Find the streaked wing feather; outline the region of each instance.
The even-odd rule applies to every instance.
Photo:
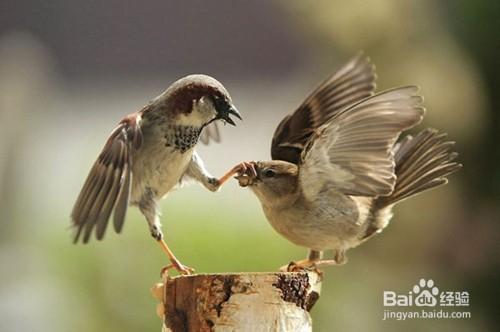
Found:
[[[100,240],[104,235],[111,213],[115,208],[115,219],[117,214],[115,207],[118,206],[120,221],[120,231],[123,222],[130,192],[130,184],[132,156],[132,150],[140,148],[142,141],[142,135],[139,124],[140,115],[136,113],[125,118],[111,134],[98,158],[94,164],[77,199],[71,216],[73,225],[77,229],[74,240],[76,244],[82,235],[84,244],[89,241],[94,229],[96,229],[96,238]],[[127,190],[122,187],[127,184]]]
[[[338,112],[352,104],[372,95],[375,89],[376,74],[373,65],[367,57],[360,53],[334,74],[319,85],[293,114],[286,116],[280,123],[274,133],[271,149],[272,159],[283,160],[298,164],[300,159],[300,155],[305,145],[316,129],[332,119]]]
[[[395,184],[394,163],[394,145],[401,132],[414,126],[420,122],[425,111],[421,105],[423,98],[417,95],[418,88],[410,86],[389,90],[378,94],[361,101],[346,109],[336,113],[332,119],[318,130],[308,143],[302,154],[299,174],[302,187],[306,197],[313,197],[328,183],[344,194],[358,196],[382,196],[391,194]]]
[[[112,178],[112,183],[109,191],[102,206],[101,211],[97,219],[96,224],[96,237],[99,241],[104,237],[105,231],[113,209],[116,205],[118,196],[120,191],[122,179],[128,171],[128,158],[129,152],[124,142],[120,141],[121,148],[123,152],[120,156],[118,163],[119,166],[114,168],[112,174],[110,174],[110,178]]]
[[[88,216],[87,216],[83,238],[83,242],[86,243],[90,240],[91,233],[102,212],[105,201],[108,197],[114,181],[114,173],[121,172],[116,160],[111,160],[104,168],[100,173],[95,175],[102,179],[102,185],[94,191],[97,193],[90,207]],[[112,154],[116,154],[116,158],[119,159],[123,153],[123,148],[118,151],[113,151]],[[116,147],[120,142],[113,141],[111,149],[117,148]]]
[[[123,183],[121,187],[119,196],[114,213],[113,218],[113,222],[114,228],[117,233],[121,233],[125,219],[127,208],[128,206],[133,174],[127,170],[124,175]]]

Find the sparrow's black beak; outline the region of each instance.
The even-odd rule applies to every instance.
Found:
[[[225,100],[221,99],[215,99],[215,107],[218,114],[216,118],[221,119],[234,126],[237,124],[234,121],[229,115],[233,115],[239,119],[242,120],[241,114],[239,112],[233,104]]]
[[[242,120],[241,114],[239,112],[233,105],[230,105],[230,106],[225,113],[220,114],[221,118],[222,119],[226,121],[228,123],[234,126],[237,124],[231,119],[230,115],[233,115],[239,119]]]

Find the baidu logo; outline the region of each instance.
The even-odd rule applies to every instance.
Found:
[[[413,293],[416,295],[415,300],[415,306],[426,306],[433,307],[438,303],[437,296],[439,293],[439,289],[434,285],[434,281],[431,279],[426,280],[421,278],[418,285],[414,285],[413,289]]]
[[[469,292],[465,291],[446,291],[440,290],[432,279],[421,278],[407,293],[398,293],[394,291],[384,291],[383,296],[384,314],[383,319],[393,319],[402,320],[419,318],[432,319],[438,318],[449,319],[471,318],[471,311],[460,311],[458,307],[468,307],[470,304],[470,299]],[[417,311],[414,307],[420,307]]]
[[[427,279],[422,278],[418,283],[413,286],[412,291],[409,291],[408,294],[398,294],[393,291],[384,291],[384,306],[424,306],[433,307],[437,305],[438,301],[439,289],[435,285],[434,281],[431,279],[425,280]]]

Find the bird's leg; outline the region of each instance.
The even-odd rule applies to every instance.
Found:
[[[189,275],[193,273],[194,269],[190,267],[183,265],[175,256],[166,243],[163,239],[164,238],[159,238],[161,239],[157,240],[159,244],[162,249],[167,255],[171,263],[171,264],[163,268],[161,272],[161,276],[166,271],[172,268],[176,270],[181,274],[185,275]]]
[[[341,249],[335,250],[334,259],[322,259],[322,252],[313,250],[310,250],[308,258],[302,260],[289,262],[289,264],[280,268],[281,271],[294,272],[305,270],[314,270],[320,273],[318,267],[322,266],[341,265],[347,263],[347,258],[345,255],[345,250]]]
[[[316,270],[319,272],[317,269],[317,263],[321,261],[322,255],[322,251],[310,250],[307,258],[302,260],[289,262],[289,264],[281,267],[279,271],[288,272],[296,272],[304,270]]]
[[[341,265],[347,263],[348,260],[345,254],[345,250],[343,249],[339,249],[335,250],[334,260],[336,265]]]
[[[194,270],[194,269],[186,266],[181,263],[175,256],[163,238],[163,234],[161,230],[161,225],[159,217],[158,209],[155,201],[152,199],[153,195],[148,195],[148,190],[139,204],[139,208],[143,214],[146,218],[152,236],[158,243],[167,256],[171,264],[162,269],[162,275],[167,270],[173,268],[179,272],[180,274],[187,275],[191,274]]]
[[[250,171],[256,176],[256,172],[253,163],[244,162],[237,165],[230,170],[220,178],[218,179],[210,175],[210,174],[206,169],[202,160],[198,154],[194,153],[186,171],[186,175],[196,180],[205,186],[208,190],[213,191],[217,191],[222,185],[235,174]]]
[[[320,259],[315,262],[315,266],[319,267],[320,266],[342,265],[347,262],[347,258],[345,254],[345,250],[341,249],[337,249],[336,251],[335,249],[334,259],[330,259],[324,260],[325,259]]]
[[[234,175],[237,174],[244,174],[249,173],[254,177],[258,176],[257,175],[257,174],[254,163],[250,162],[243,162],[236,165],[220,178],[216,181],[218,181],[218,185],[220,186]]]

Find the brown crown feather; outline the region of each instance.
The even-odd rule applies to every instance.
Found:
[[[166,102],[167,109],[178,114],[189,114],[192,110],[193,100],[197,100],[205,96],[211,96],[216,97],[230,101],[230,97],[227,91],[220,82],[211,77],[204,75],[189,75],[173,83],[166,92],[167,97]]]

